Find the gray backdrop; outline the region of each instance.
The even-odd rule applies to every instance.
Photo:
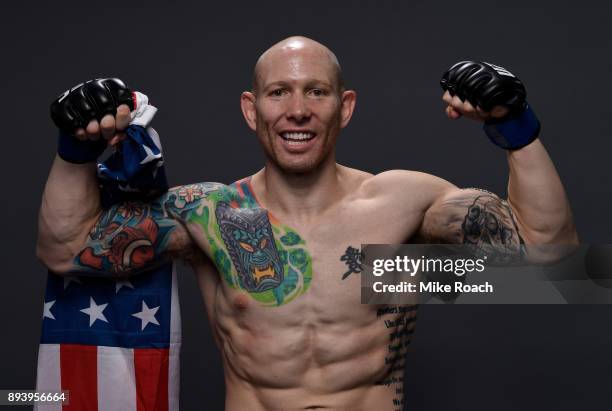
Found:
[[[261,52],[275,42],[293,33],[312,36],[335,50],[343,66],[347,84],[358,91],[358,105],[352,122],[339,139],[338,162],[373,172],[396,168],[414,169],[436,174],[458,185],[482,187],[504,195],[507,169],[503,151],[492,146],[472,121],[449,122],[443,114],[438,81],[442,71],[459,59],[480,59],[494,62],[518,73],[527,86],[530,101],[543,123],[542,137],[557,166],[569,194],[582,243],[610,243],[610,103],[611,37],[607,28],[611,7],[588,2],[472,1],[427,2],[414,0],[363,2],[217,2],[210,4],[177,1],[115,2],[16,2],[4,6],[0,16],[2,148],[2,258],[4,282],[0,292],[0,314],[4,331],[1,344],[0,388],[33,388],[46,272],[34,257],[37,211],[43,186],[55,149],[56,133],[48,117],[48,104],[58,93],[80,81],[99,76],[116,76],[148,94],[160,111],[154,123],[164,142],[167,168],[172,184],[205,181],[231,182],[260,168],[263,156],[239,112],[239,92],[249,87],[252,65]],[[406,405],[408,409],[428,410],[608,409],[612,339],[610,306],[423,306],[407,369]],[[181,401],[184,409],[221,409],[224,391],[220,359],[212,340],[194,278],[184,267],[180,279],[184,336]]]

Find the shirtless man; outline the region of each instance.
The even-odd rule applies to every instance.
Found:
[[[145,245],[133,248],[140,258],[115,262],[106,270],[118,275],[133,275],[170,258],[183,258],[191,263],[198,279],[214,335],[222,355],[225,373],[227,410],[292,410],[296,409],[401,410],[403,357],[415,326],[416,310],[411,306],[360,305],[359,246],[368,243],[446,242],[453,243],[488,241],[487,246],[518,250],[522,244],[576,244],[577,238],[565,192],[551,160],[538,138],[521,149],[508,151],[509,177],[507,201],[477,189],[460,189],[445,180],[419,172],[396,170],[374,175],[335,163],[335,144],[341,129],[349,123],[355,106],[356,92],[344,89],[338,60],[328,48],[308,38],[291,37],[271,47],[260,58],[255,67],[253,90],[241,94],[241,107],[248,126],[256,133],[266,155],[265,167],[252,176],[228,186],[212,182],[177,187],[152,202],[120,204],[104,211],[100,206],[94,163],[72,164],[56,156],[45,189],[40,214],[38,255],[49,268],[59,274],[108,275],[88,263],[128,230]],[[129,108],[120,106],[115,117],[108,115],[74,134],[80,140],[103,138],[116,144],[129,121]],[[506,116],[508,108],[497,106],[486,111],[446,91],[443,97],[448,118],[468,117],[479,121]],[[492,218],[481,224],[495,223],[501,234],[478,238],[479,226],[467,234],[464,222],[475,204]]]

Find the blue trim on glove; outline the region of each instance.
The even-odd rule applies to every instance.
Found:
[[[82,164],[95,161],[105,150],[107,146],[107,140],[101,138],[96,141],[88,140],[82,141],[73,136],[72,136],[60,131],[58,142],[58,155],[65,161],[76,164]]]
[[[515,150],[526,146],[535,140],[538,136],[541,128],[540,123],[535,114],[528,104],[524,111],[515,116],[499,120],[489,120],[484,123],[483,129],[489,138],[495,145],[508,150]]]

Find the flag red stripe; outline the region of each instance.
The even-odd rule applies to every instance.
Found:
[[[139,348],[134,350],[134,359],[136,386],[137,404],[137,411],[168,411],[168,376],[169,362],[168,349],[153,349]]]
[[[93,346],[70,344],[60,344],[61,389],[69,391],[69,404],[62,407],[63,411],[98,411],[97,400],[92,401],[92,399],[97,399],[97,347]]]

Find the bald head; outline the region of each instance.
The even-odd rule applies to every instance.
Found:
[[[254,69],[252,83],[253,92],[256,93],[262,89],[262,81],[265,81],[266,75],[273,67],[281,62],[299,58],[308,60],[324,66],[329,70],[330,77],[338,91],[342,91],[344,87],[341,68],[338,60],[336,56],[332,51],[322,44],[314,40],[301,36],[292,36],[277,43],[264,52],[259,58]]]

